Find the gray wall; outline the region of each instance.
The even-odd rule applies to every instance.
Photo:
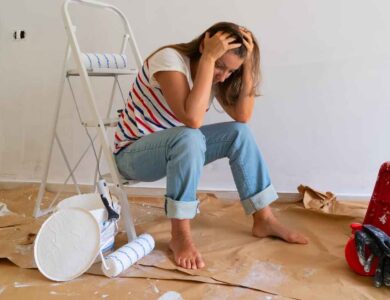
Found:
[[[123,10],[131,23],[143,57],[161,45],[190,40],[216,21],[225,20],[236,22],[251,29],[261,44],[263,82],[262,97],[258,98],[253,118],[249,124],[253,131],[267,161],[274,184],[279,192],[294,192],[300,183],[335,192],[340,195],[362,196],[371,194],[379,166],[384,161],[390,159],[389,118],[390,107],[388,81],[390,77],[390,25],[386,17],[390,9],[390,2],[385,0],[368,1],[358,0],[327,1],[321,0],[274,0],[164,1],[134,1],[116,0],[108,2]],[[62,1],[56,0],[27,1],[1,0],[0,25],[0,181],[39,181],[43,170],[43,163],[47,147],[66,44],[66,38],[60,13]],[[75,19],[80,28],[78,32],[85,52],[98,50],[110,53],[118,48],[119,23],[105,13],[89,12],[83,9],[75,12]],[[79,128],[68,88],[64,95],[59,132],[72,162],[87,143],[83,130]],[[227,160],[221,160],[205,168],[200,189],[235,190]],[[67,174],[57,148],[49,176],[51,182],[60,182]],[[94,161],[91,152],[77,175],[81,182],[91,183]],[[107,81],[95,80],[94,84],[100,100],[109,95],[110,85]],[[207,123],[228,120],[227,116],[213,109],[207,116]],[[23,41],[13,41],[12,34],[14,29],[26,29],[27,39]],[[163,187],[165,180],[141,185]],[[81,97],[80,86],[75,81],[75,87]],[[127,81],[122,80],[124,88],[128,89]]]

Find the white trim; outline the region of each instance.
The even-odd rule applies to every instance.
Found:
[[[165,195],[165,188],[147,187],[142,187],[124,186],[129,195],[132,195],[148,197],[155,196],[157,197]],[[0,189],[9,189],[27,185],[39,185],[41,181],[31,180],[0,180]],[[237,191],[231,190],[226,190],[215,188],[217,189],[198,190],[199,193],[213,193],[218,197],[224,199],[238,199],[239,197]],[[343,193],[341,194],[336,194],[337,200],[352,201],[369,201],[372,195],[364,194],[349,194]],[[277,192],[282,202],[296,202],[300,200],[300,195],[296,192]],[[57,192],[64,185],[61,183],[47,183],[47,191]],[[94,186],[88,184],[79,184],[81,192],[90,192]],[[66,192],[74,192],[74,184],[67,184],[63,191]]]

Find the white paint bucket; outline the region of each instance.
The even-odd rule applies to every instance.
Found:
[[[117,231],[116,221],[107,221],[108,213],[98,193],[77,195],[63,200],[57,205],[56,210],[43,224],[38,233],[34,243],[34,257],[38,268],[43,275],[52,280],[59,281],[65,281],[74,279],[87,271],[92,264],[100,261],[103,256],[103,253],[113,249],[115,238]],[[112,208],[119,213],[120,207],[115,197],[110,204]]]
[[[65,199],[58,203],[56,209],[58,210],[68,208],[81,208],[87,211],[92,214],[97,221],[99,225],[100,231],[100,252],[105,253],[114,249],[115,236],[117,232],[116,223],[107,221],[108,213],[102,202],[100,195],[96,193],[90,193],[88,194],[82,194],[73,196]],[[120,214],[120,206],[117,199],[112,195],[112,206],[114,210]],[[98,256],[97,261],[100,261],[100,256]]]

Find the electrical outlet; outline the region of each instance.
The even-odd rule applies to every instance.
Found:
[[[25,30],[15,30],[13,34],[14,39],[17,40],[21,40],[26,38],[26,34]]]

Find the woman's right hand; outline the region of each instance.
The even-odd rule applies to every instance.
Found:
[[[231,43],[237,39],[229,33],[218,31],[211,38],[209,32],[206,32],[203,42],[203,55],[207,55],[215,61],[218,59],[228,51],[239,47],[243,44],[239,43]]]

